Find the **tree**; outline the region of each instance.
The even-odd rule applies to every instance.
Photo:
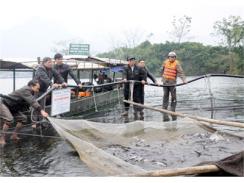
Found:
[[[241,45],[242,42],[244,38],[244,22],[241,18],[240,16],[229,16],[228,19],[224,18],[223,19],[222,21],[216,21],[214,25],[214,27],[217,36],[221,36],[222,38],[222,42],[220,43],[226,44],[224,45],[228,46],[229,50],[234,50],[232,49],[240,45]]]
[[[184,15],[184,16],[178,19],[177,20],[175,16],[174,15],[172,23],[173,27],[173,29],[170,33],[174,38],[178,44],[180,44],[183,38],[186,37],[187,33],[188,35],[190,31],[192,18],[186,15]]]
[[[229,65],[230,71],[230,73],[235,73],[234,66],[234,65],[237,60],[234,59],[234,55],[235,55],[233,52],[236,47],[241,46],[243,47],[244,31],[244,22],[241,18],[240,16],[230,16],[227,18],[223,18],[222,21],[216,21],[214,25],[215,35],[220,36],[221,36],[221,43],[227,46],[229,53],[230,61]]]
[[[142,30],[138,29],[133,29],[135,30],[130,30],[124,31],[125,43],[126,47],[129,48],[133,48],[135,47],[143,40],[144,36],[144,32]]]

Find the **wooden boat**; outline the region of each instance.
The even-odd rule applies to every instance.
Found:
[[[121,70],[126,63],[126,61],[120,60],[110,59],[104,58],[76,56],[65,56],[64,61],[67,64],[69,64],[80,80],[81,76],[88,78],[88,81],[84,82],[84,87],[80,89],[75,86],[69,85],[76,95],[72,95],[70,106],[70,111],[62,115],[66,117],[69,117],[77,114],[81,115],[89,111],[97,111],[98,108],[108,105],[112,105],[122,101],[123,92],[123,88],[121,83],[117,82]],[[38,65],[40,63],[40,59],[34,61],[34,59],[0,59],[0,71],[13,71],[13,92],[16,87],[16,82],[19,78],[15,76],[20,72],[29,72],[30,78],[31,79],[32,72],[34,76],[35,69]],[[93,75],[102,71],[105,71],[113,76],[112,82],[110,83],[100,85],[96,85]],[[26,134],[32,134],[32,128],[30,127],[33,120],[31,112],[27,112],[28,120],[27,128],[22,128],[21,133],[25,134],[20,138],[27,138]],[[37,121],[38,123],[43,124],[41,129],[38,128],[38,134],[45,134],[46,130],[42,131],[46,127],[48,135],[53,134],[54,130],[51,128],[49,123],[45,123],[47,120],[39,119],[42,121]],[[46,105],[45,110],[51,115],[51,105]],[[86,92],[85,96],[78,95],[82,92]],[[110,86],[109,89],[106,87]],[[50,134],[50,129],[52,131]]]
[[[72,97],[71,103],[71,107],[70,112],[66,114],[70,116],[76,114],[80,113],[100,107],[104,105],[111,104],[117,102],[122,96],[122,86],[117,82],[117,78],[116,73],[118,75],[127,61],[105,58],[101,58],[88,56],[66,55],[64,58],[64,63],[68,64],[73,70],[76,74],[80,80],[81,76],[88,78],[88,81],[84,82],[84,87],[81,89],[75,88],[75,86],[71,87],[75,89],[76,96]],[[0,71],[13,71],[13,91],[16,87],[16,79],[17,81],[16,73],[21,72],[29,72],[34,73],[35,69],[40,62],[40,57],[36,60],[32,59],[0,59]],[[113,77],[112,83],[97,86],[94,79],[94,74],[100,73],[105,71]],[[50,112],[51,106],[47,106],[46,110]],[[86,96],[81,96],[82,92],[84,92]],[[106,86],[111,86],[110,89],[106,89]]]

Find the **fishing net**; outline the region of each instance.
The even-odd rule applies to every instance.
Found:
[[[175,121],[163,122],[163,115],[159,112],[148,109],[144,109],[144,121],[139,121],[133,116],[132,107],[130,108],[129,115],[127,119],[121,116],[123,109],[121,104],[108,110],[104,107],[96,112],[83,114],[81,117],[86,119],[71,120],[50,118],[50,121],[59,134],[69,141],[79,154],[81,160],[85,162],[89,167],[99,175],[124,175],[141,173],[152,170],[185,167],[195,165],[205,161],[211,161],[215,162],[232,155],[243,150],[244,144],[243,138],[244,132],[241,128],[211,125],[186,118],[179,118]],[[207,77],[203,80],[185,85],[177,89],[177,93],[178,101],[176,111],[196,116],[226,120],[243,121],[243,104],[244,88],[243,78],[230,78],[223,80],[217,80]],[[145,88],[145,104],[153,107],[162,106],[163,91],[161,87],[147,85]]]
[[[233,175],[242,176],[244,176],[244,151],[243,151],[239,153],[226,158],[220,161],[215,162],[216,165],[224,171],[229,173]]]
[[[168,123],[136,121],[129,123],[119,124],[101,123],[93,122],[86,120],[69,120],[65,119],[49,118],[50,122],[61,136],[68,140],[75,149],[79,153],[80,159],[88,165],[92,171],[101,176],[110,175],[129,175],[143,173],[149,170],[153,170],[165,168],[174,168],[192,166],[203,161],[207,161],[211,160],[216,161],[239,151],[241,145],[243,148],[244,142],[230,137],[224,136],[217,133],[212,134],[207,132],[195,124],[187,121],[189,119],[181,120],[180,122]]]

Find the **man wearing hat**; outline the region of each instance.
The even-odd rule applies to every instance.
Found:
[[[124,67],[123,74],[123,81],[125,82],[124,87],[124,99],[128,101],[131,96],[130,84],[128,81],[134,80],[133,89],[133,101],[137,103],[142,103],[143,87],[144,83],[145,85],[146,77],[146,72],[135,64],[136,62],[136,61],[135,57],[130,57],[126,60],[128,60],[128,65]],[[128,113],[130,105],[131,104],[125,103],[124,102],[125,112],[121,115],[128,116]],[[142,111],[142,109],[138,107],[134,106],[134,116],[136,120],[137,118],[137,113]]]
[[[162,69],[162,80],[164,85],[174,85],[177,83],[176,81],[178,75],[182,80],[184,84],[185,83],[187,82],[182,68],[178,60],[176,60],[176,53],[174,52],[169,52],[168,57],[168,59],[163,62]],[[177,100],[176,99],[176,87],[174,86],[167,86],[169,87],[164,87],[163,105],[163,109],[167,109],[169,104],[169,94],[171,94],[171,111],[175,111],[176,107]],[[170,120],[167,114],[165,112],[164,114],[164,121],[168,121]],[[176,116],[172,115],[172,120],[176,120],[177,118]]]

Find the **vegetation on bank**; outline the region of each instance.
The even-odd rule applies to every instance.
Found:
[[[177,59],[179,59],[186,74],[187,75],[200,75],[209,73],[244,74],[244,51],[243,47],[238,47],[233,50],[230,55],[228,51],[228,48],[220,46],[205,46],[201,43],[189,42],[179,43],[169,42],[158,44],[152,44],[148,41],[146,41],[134,48],[118,48],[110,52],[97,55],[100,57],[104,57],[122,59],[126,59],[126,57],[131,55],[135,56],[139,59],[144,59],[149,70],[156,75],[159,76],[161,68],[162,62],[166,59],[169,52],[173,50],[177,53]],[[232,62],[231,57],[234,58]]]
[[[190,30],[191,18],[186,16],[179,20],[178,26],[176,26],[176,20],[174,20],[173,25],[175,25],[173,34],[175,37],[176,42],[171,42],[152,44],[147,40],[135,47],[131,47],[125,46],[116,48],[110,52],[99,54],[96,56],[120,59],[125,59],[129,56],[135,56],[139,59],[144,59],[149,70],[157,76],[159,76],[163,60],[167,59],[167,54],[171,51],[175,51],[177,54],[177,58],[180,60],[186,75],[200,75],[210,73],[218,73],[235,74],[244,75],[244,21],[238,16],[231,16],[227,18],[224,18],[220,21],[215,22],[213,27],[215,31],[215,35],[220,38],[220,46],[203,45],[202,43],[194,42],[182,42],[183,38]]]

